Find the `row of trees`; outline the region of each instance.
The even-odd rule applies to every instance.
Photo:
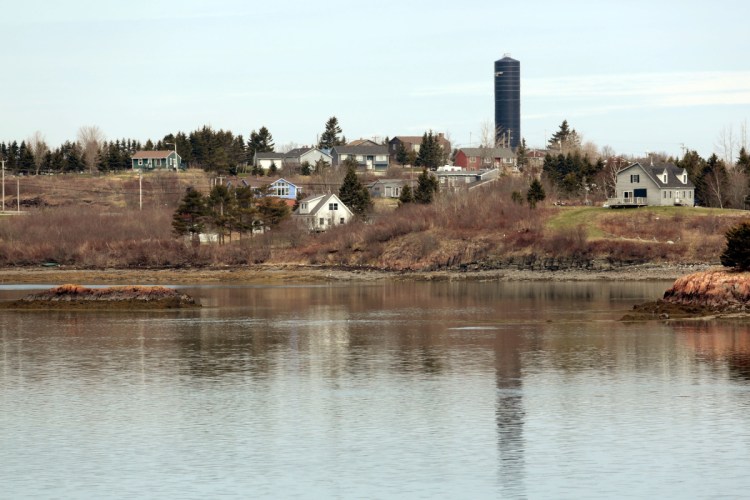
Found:
[[[266,196],[247,186],[233,187],[217,183],[206,197],[192,187],[187,188],[186,192],[173,216],[172,225],[175,236],[190,236],[194,244],[199,243],[200,235],[210,229],[217,235],[219,244],[223,244],[227,236],[231,239],[231,234],[236,233],[241,240],[244,234],[262,232],[269,228],[277,225],[290,215],[290,209],[284,201],[278,198]]]
[[[76,141],[69,141],[51,150],[40,131],[22,142],[14,141],[0,143],[0,159],[5,160],[5,168],[13,173],[22,172],[36,174],[45,171],[57,172],[104,171],[114,171],[132,168],[132,154],[139,150],[176,150],[187,165],[218,173],[235,173],[244,166],[252,164],[256,153],[276,151],[272,133],[264,126],[257,130],[252,130],[247,141],[240,135],[236,135],[227,130],[215,130],[208,126],[186,133],[167,134],[161,139],[154,141],[150,139],[143,143],[133,139],[120,139],[108,142],[100,128],[95,126],[86,126],[79,129]],[[336,117],[330,117],[326,123],[318,145],[323,149],[346,143]]]

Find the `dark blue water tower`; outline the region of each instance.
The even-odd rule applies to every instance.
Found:
[[[521,141],[520,112],[520,61],[511,58],[508,53],[503,58],[494,62],[495,102],[495,122],[496,140],[499,145],[515,149]]]

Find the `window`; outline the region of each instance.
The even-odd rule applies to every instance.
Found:
[[[470,158],[469,156],[469,161],[473,163],[476,162],[476,157],[472,156]]]
[[[345,220],[342,216],[340,219],[340,224],[345,224]]]
[[[328,209],[331,211],[339,210],[338,209],[338,204],[336,203],[329,203],[329,205]]]
[[[666,199],[667,197],[667,193],[665,190],[663,193],[663,198]]]
[[[301,206],[301,210],[306,210],[307,208],[307,203],[302,203]]]
[[[639,174],[632,174],[630,177],[630,182],[633,183],[640,183]]]
[[[323,218],[319,218],[319,225],[321,226],[325,225],[324,224],[325,219]]]
[[[143,165],[143,161],[142,159],[138,159],[138,164],[139,166]]]

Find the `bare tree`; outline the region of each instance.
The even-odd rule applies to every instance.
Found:
[[[479,136],[480,140],[480,146],[483,168],[492,168],[494,163],[494,148],[497,147],[496,139],[501,131],[501,127],[496,129],[490,120],[486,120],[481,123]]]
[[[49,148],[41,131],[37,130],[27,141],[28,146],[30,149],[34,158],[35,170],[35,174],[39,175],[45,156],[49,150]]]
[[[78,141],[82,149],[85,163],[89,168],[89,172],[92,174],[96,167],[98,162],[101,145],[105,138],[104,134],[98,126],[81,126],[78,131]]]
[[[730,168],[727,173],[727,183],[725,191],[728,206],[738,209],[744,208],[745,200],[748,193],[748,174],[737,168]]]
[[[724,127],[720,132],[715,146],[720,157],[727,165],[732,165],[735,161],[735,156],[734,152],[737,147],[737,138],[735,137],[732,125],[727,126],[729,127]]]
[[[718,208],[723,209],[724,205],[723,181],[718,168],[714,167],[705,177],[705,181],[707,189],[714,199]]]

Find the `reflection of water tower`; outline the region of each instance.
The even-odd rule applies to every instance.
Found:
[[[520,114],[520,62],[511,58],[508,53],[503,58],[494,62],[495,120],[495,132],[497,144],[515,149],[521,141]]]

